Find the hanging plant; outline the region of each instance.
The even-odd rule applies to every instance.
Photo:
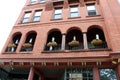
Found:
[[[11,43],[7,46],[10,47],[15,47],[17,46],[13,43]]]
[[[79,41],[73,40],[67,44],[70,46],[78,46],[80,44]]]
[[[100,39],[93,39],[91,42],[91,44],[95,45],[93,46],[98,46],[103,44],[103,41]]]
[[[24,43],[23,46],[24,47],[28,48],[33,46],[31,45],[33,44],[28,43]]]
[[[47,43],[47,45],[48,47],[53,46],[57,46],[57,42],[53,41],[55,42],[51,42]]]

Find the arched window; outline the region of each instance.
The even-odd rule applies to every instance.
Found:
[[[96,28],[96,26],[92,26],[94,27],[89,28],[87,34],[88,48],[91,49],[96,49],[107,48],[107,45],[103,31],[99,28]]]
[[[28,33],[24,44],[22,46],[21,51],[24,52],[28,52],[33,50],[34,45],[37,33],[35,32],[31,32],[29,33]]]
[[[20,39],[22,34],[20,33],[16,33],[13,37],[9,44],[8,45],[6,49],[6,52],[15,52],[19,43]]]
[[[47,42],[45,47],[45,51],[57,51],[61,50],[61,46],[62,36],[60,31],[56,30],[51,32],[48,34]]]
[[[83,46],[83,36],[81,31],[77,29],[73,29],[69,31],[68,32],[66,38],[66,49],[69,50],[77,50],[85,48]]]

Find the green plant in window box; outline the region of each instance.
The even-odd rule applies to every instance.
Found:
[[[78,46],[80,44],[79,41],[75,40],[73,40],[67,44],[70,46]]]
[[[91,45],[92,44],[95,46],[99,46],[103,44],[103,41],[100,39],[94,39],[91,41]]]
[[[24,43],[23,46],[24,47],[28,48],[33,46],[32,45],[31,43]]]
[[[12,43],[11,43],[7,46],[10,47],[16,47],[16,44]]]
[[[52,42],[47,43],[47,45],[48,47],[53,46],[57,46],[57,42],[54,41]]]

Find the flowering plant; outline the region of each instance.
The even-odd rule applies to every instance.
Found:
[[[23,46],[24,47],[28,47],[26,48],[32,47],[32,44],[28,43],[24,43]]]
[[[94,39],[91,41],[91,45],[92,43],[95,47],[96,46],[102,45],[103,41],[100,39]]]
[[[79,41],[73,40],[67,44],[70,46],[78,46],[80,44]]]
[[[10,47],[15,47],[17,46],[13,43],[11,43],[7,46]]]
[[[51,42],[47,43],[47,45],[48,47],[53,46],[57,46],[57,42],[53,41],[55,42]]]

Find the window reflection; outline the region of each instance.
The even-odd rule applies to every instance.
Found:
[[[118,80],[116,74],[115,70],[113,69],[99,69],[100,76],[100,80]]]

